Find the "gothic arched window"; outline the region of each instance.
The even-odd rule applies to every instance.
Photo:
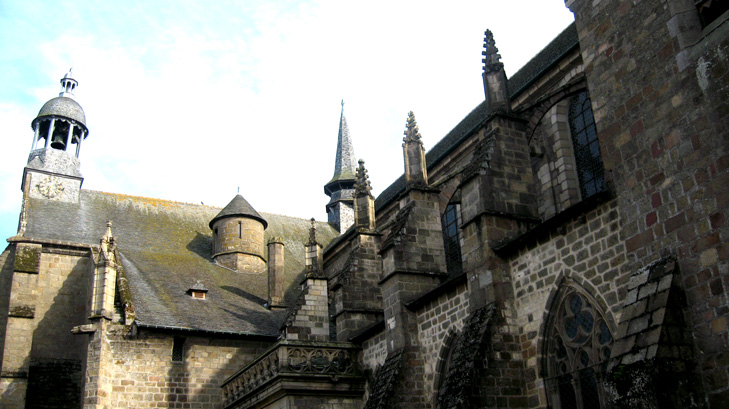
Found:
[[[572,138],[575,158],[582,199],[590,197],[604,189],[604,172],[596,129],[589,96],[585,90],[571,97],[569,109],[569,122]]]
[[[460,274],[462,271],[461,246],[460,241],[460,204],[452,203],[447,206],[442,218],[442,228],[445,251],[447,270],[449,275],[454,276]]]
[[[602,379],[611,353],[612,341],[612,334],[603,315],[585,294],[572,287],[563,287],[554,302],[545,332],[545,369],[547,393],[550,407],[565,409],[596,409],[604,407],[604,391],[602,385]]]

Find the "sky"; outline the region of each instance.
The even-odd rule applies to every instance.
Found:
[[[113,2],[93,0],[0,0],[0,125],[0,237],[10,237],[16,234],[22,196],[19,186],[34,136],[30,124],[46,101],[59,95],[61,79],[71,66],[79,84],[74,97],[85,110],[89,134],[79,152],[85,189],[224,207],[239,191],[257,211],[326,220],[324,185],[332,177],[342,99],[356,158],[365,160],[375,196],[403,173],[402,139],[408,112],[413,110],[427,151],[484,99],[481,57],[485,29],[492,30],[507,76],[511,76],[574,20],[563,0],[455,0],[448,2],[421,0],[358,1],[338,0],[223,0],[209,1],[157,0]]]

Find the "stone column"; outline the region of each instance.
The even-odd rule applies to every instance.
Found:
[[[272,237],[268,243],[268,306],[272,309],[285,308],[284,301],[284,275],[285,271],[284,254],[284,243],[282,237]]]

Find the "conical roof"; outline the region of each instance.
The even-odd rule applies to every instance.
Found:
[[[342,110],[340,118],[334,174],[332,178],[325,186],[325,193],[330,195],[332,191],[341,189],[340,183],[353,184],[356,179],[356,163],[354,155],[353,147],[346,120],[343,111],[343,107],[344,103],[342,101]]]
[[[264,230],[268,224],[252,206],[239,194],[237,194],[226,207],[211,220],[209,225],[212,230],[214,224],[217,220],[229,217],[245,217],[257,220],[263,224]]]

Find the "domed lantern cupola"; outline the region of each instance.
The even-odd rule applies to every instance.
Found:
[[[74,157],[79,157],[81,143],[88,135],[88,130],[85,121],[85,114],[82,108],[74,99],[74,92],[79,83],[72,76],[71,69],[61,80],[61,90],[58,97],[52,99],[45,103],[31,124],[34,134],[32,150],[49,148],[62,151],[68,151],[72,144],[76,145]]]
[[[213,241],[212,256],[216,263],[239,272],[258,273],[263,272],[266,267],[264,255],[264,231],[268,224],[258,213],[241,195],[237,194],[229,204],[216,216],[208,223],[213,232]]]
[[[72,76],[71,69],[61,80],[61,90],[58,97],[53,98],[44,104],[31,124],[34,134],[30,154],[24,172],[22,187],[24,194],[32,198],[46,199],[67,202],[77,202],[83,178],[79,170],[80,166],[79,157],[81,143],[89,135],[84,110],[75,100],[73,95],[78,83]]]

